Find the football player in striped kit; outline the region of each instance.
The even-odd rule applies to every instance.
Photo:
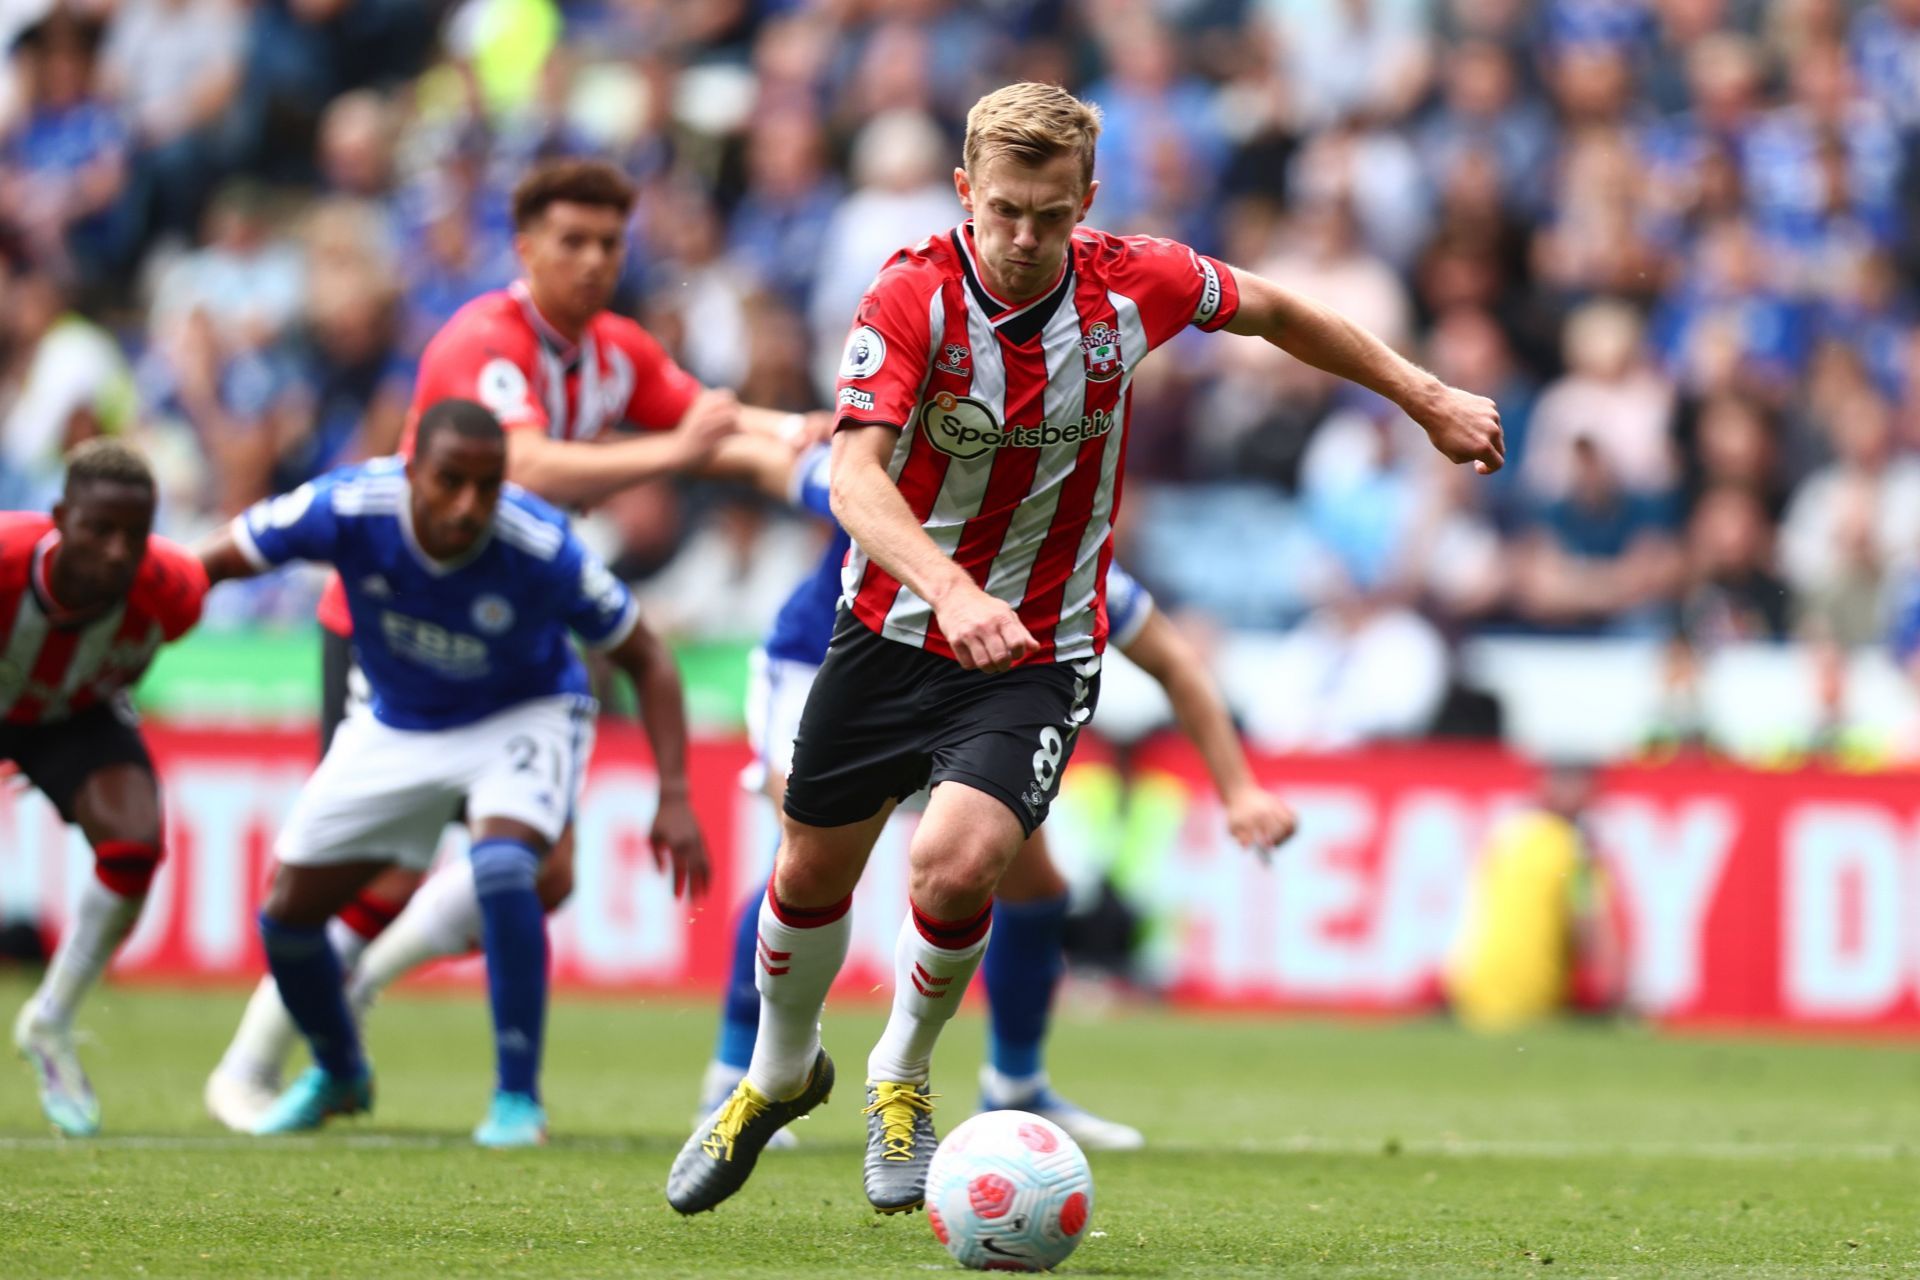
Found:
[[[998,886],[991,942],[981,963],[989,1014],[988,1058],[981,1071],[980,1110],[1023,1109],[1053,1121],[1087,1150],[1135,1149],[1145,1142],[1139,1130],[1076,1105],[1053,1089],[1044,1061],[1054,999],[1064,974],[1069,887],[1051,857],[1044,831],[1037,831],[1024,843]],[[1297,819],[1288,805],[1259,787],[1226,704],[1197,650],[1156,606],[1149,593],[1115,561],[1108,569],[1109,641],[1161,685],[1180,727],[1198,750],[1219,794],[1230,838],[1264,857],[1292,836]],[[743,782],[779,805],[783,799],[797,723],[834,631],[848,537],[837,525],[817,567],[789,596],[763,646],[752,655],[747,721],[755,761]],[[736,918],[734,953],[716,1046],[702,1083],[700,1118],[725,1102],[746,1074],[758,1028],[758,920],[765,892],[756,887]],[[763,490],[829,520],[829,448],[815,445],[792,464],[747,473]],[[792,1145],[791,1131],[782,1131],[769,1146]]]
[[[1142,358],[1189,327],[1261,337],[1307,363],[1365,386],[1399,404],[1445,457],[1490,473],[1505,460],[1494,402],[1447,386],[1344,317],[1283,287],[1164,239],[1107,235],[1081,226],[1093,202],[1098,111],[1054,85],[1016,84],[990,93],[972,108],[955,188],[969,221],[892,256],[860,305],[840,368],[831,481],[833,511],[855,544],[843,578],[844,612],[801,717],[784,805],[783,839],[759,924],[761,1023],[747,1077],[686,1142],[668,1177],[668,1201],[685,1214],[711,1209],[743,1186],[770,1135],[829,1096],[835,1069],[820,1044],[819,1013],[849,947],[851,895],[878,834],[898,799],[931,785],[931,800],[910,848],[909,913],[898,940],[893,1015],[867,1062],[866,1195],[880,1213],[919,1208],[936,1139],[930,1081],[932,1049],[985,952],[996,886],[1020,847],[1045,819],[1081,726],[1093,714],[1109,627],[1105,591],[1120,496],[1129,386]]]
[[[66,821],[79,827],[95,853],[94,877],[81,888],[47,974],[14,1022],[14,1044],[36,1074],[43,1113],[56,1128],[70,1137],[95,1134],[101,1121],[98,1103],[73,1047],[72,1022],[79,1003],[133,928],[164,852],[159,786],[129,698],[161,644],[180,638],[198,621],[209,581],[196,556],[151,532],[156,496],[154,479],[143,458],[122,442],[99,438],[77,447],[69,458],[63,496],[49,515],[0,513],[0,757],[41,791]]]

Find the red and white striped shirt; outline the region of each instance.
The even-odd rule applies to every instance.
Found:
[[[48,575],[62,541],[50,518],[44,514],[0,513],[0,618],[6,625],[0,640],[0,718],[10,724],[42,724],[60,720],[115,696],[138,683],[161,644],[179,638],[198,621],[209,582],[198,557],[166,539],[153,535],[127,598],[103,612],[78,615],[62,608],[53,597]]]
[[[622,423],[645,431],[675,428],[701,390],[699,381],[678,366],[657,340],[634,320],[604,311],[592,318],[578,343],[567,341],[540,313],[523,281],[473,298],[451,317],[424,349],[400,449],[402,456],[411,454],[419,416],[430,406],[447,398],[473,399],[490,408],[507,430],[534,429],[564,441],[590,441]],[[322,625],[342,636],[352,633],[344,592],[336,578],[328,584],[318,610]]]
[[[1143,357],[1190,325],[1214,331],[1232,320],[1240,300],[1228,267],[1170,240],[1077,230],[1061,280],[1040,299],[1012,307],[989,292],[976,264],[970,223],[901,252],[883,269],[861,303],[839,372],[837,424],[902,427],[888,471],[928,535],[988,592],[1012,606],[1041,645],[1025,662],[1066,662],[1103,652],[1108,629],[1104,595],[1112,525],[1120,503],[1130,380]],[[845,598],[856,617],[881,636],[954,657],[929,605],[863,553],[856,542],[844,571]]]

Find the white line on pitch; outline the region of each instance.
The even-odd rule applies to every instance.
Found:
[[[1414,1138],[1361,1138],[1298,1134],[1270,1139],[1211,1143],[1187,1141],[1150,1142],[1147,1151],[1188,1155],[1324,1155],[1536,1159],[1595,1158],[1734,1160],[1798,1160],[1893,1161],[1920,1155],[1920,1148],[1885,1142],[1598,1141],[1538,1139]],[[470,1149],[470,1139],[456,1134],[348,1133],[265,1139],[229,1135],[111,1135],[79,1140],[50,1136],[0,1136],[0,1152],[108,1150],[202,1152],[257,1150],[380,1150],[421,1151]],[[669,1137],[559,1136],[554,1145],[563,1150],[614,1153],[668,1152],[676,1145]],[[857,1144],[828,1140],[815,1149],[830,1150]]]

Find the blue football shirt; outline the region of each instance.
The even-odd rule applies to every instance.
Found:
[[[257,504],[234,522],[235,541],[250,561],[261,570],[299,559],[333,564],[344,582],[358,660],[372,690],[372,711],[381,722],[403,730],[435,730],[467,724],[535,698],[589,692],[584,668],[569,639],[570,631],[594,648],[612,647],[626,638],[638,621],[637,605],[625,587],[574,537],[562,512],[514,485],[506,485],[490,526],[471,550],[456,561],[435,562],[420,548],[411,524],[408,482],[400,459],[388,458],[333,471],[291,492]]]

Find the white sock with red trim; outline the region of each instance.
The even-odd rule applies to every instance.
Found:
[[[780,905],[770,887],[761,906],[756,947],[756,986],[762,998],[759,1029],[746,1079],[764,1096],[778,1101],[796,1096],[805,1085],[820,1044],[819,1019],[828,991],[845,960],[851,939],[850,897],[823,909],[799,910]]]
[[[462,857],[436,871],[420,887],[393,923],[369,946],[349,978],[350,1000],[356,1010],[364,1010],[374,997],[396,981],[433,960],[466,955],[480,946],[481,914],[471,861]]]
[[[83,996],[93,986],[136,923],[144,898],[125,896],[91,878],[84,885],[34,1000],[36,1021],[62,1028],[68,1028]]]
[[[986,949],[992,917],[990,904],[976,916],[962,921],[940,921],[912,907],[899,935],[896,948],[896,987],[889,1021],[867,1064],[869,1080],[923,1085],[929,1078],[932,1052],[942,1030],[957,1010]]]

